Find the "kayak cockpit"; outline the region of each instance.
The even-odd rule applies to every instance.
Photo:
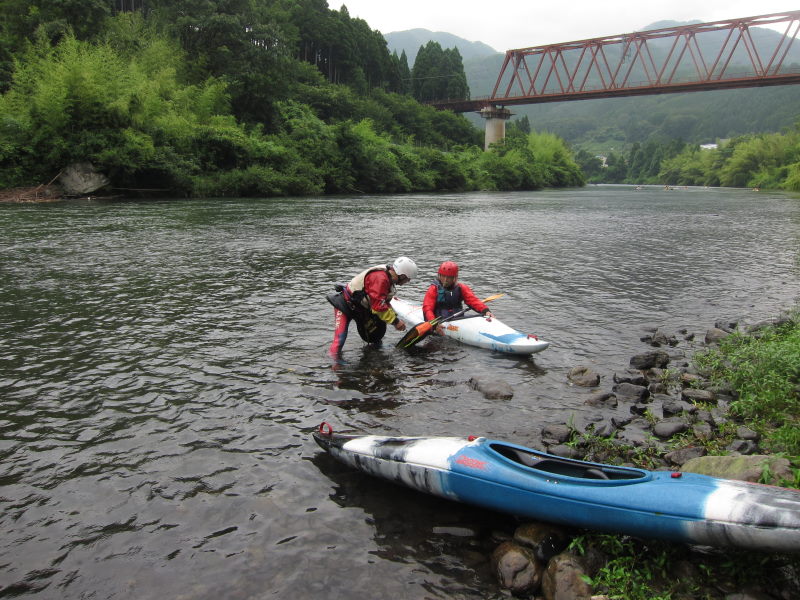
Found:
[[[498,443],[493,443],[488,446],[502,456],[514,462],[539,471],[561,476],[584,479],[609,480],[639,480],[647,478],[647,473],[638,469],[591,463],[577,460],[562,458],[551,455],[538,453],[534,451]]]

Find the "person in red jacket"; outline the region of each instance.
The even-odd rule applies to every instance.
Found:
[[[335,325],[334,338],[328,353],[334,357],[339,355],[346,340],[351,320],[355,320],[360,337],[367,343],[378,344],[385,335],[387,322],[400,332],[407,328],[391,307],[389,303],[396,291],[396,285],[403,285],[416,276],[418,269],[413,260],[405,256],[397,258],[394,263],[377,265],[364,270],[353,278],[346,286],[340,286],[340,293],[328,295],[328,299],[334,307],[334,321]]]
[[[423,316],[427,322],[437,317],[447,317],[463,309],[463,303],[487,318],[493,318],[492,314],[488,307],[478,298],[466,284],[458,282],[458,265],[452,261],[445,261],[440,265],[436,279],[430,284],[423,301]],[[437,326],[436,331],[441,334],[441,326]]]

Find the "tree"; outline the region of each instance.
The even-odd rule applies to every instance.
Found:
[[[460,53],[456,48],[443,50],[439,43],[434,41],[429,41],[426,45],[421,47],[417,55],[412,72],[412,92],[415,99],[424,102],[449,99],[464,99],[469,98],[469,89],[466,82],[466,78]]]

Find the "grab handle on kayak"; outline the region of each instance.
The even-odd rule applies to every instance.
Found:
[[[333,435],[333,430],[332,426],[328,423],[323,421],[319,426],[318,432],[322,435],[329,436]]]

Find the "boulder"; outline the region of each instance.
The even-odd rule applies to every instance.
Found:
[[[600,375],[593,371],[589,367],[583,366],[578,366],[571,369],[568,374],[568,379],[575,385],[583,387],[594,387],[598,385],[600,381]]]
[[[97,172],[92,164],[88,162],[82,162],[78,163],[74,163],[64,168],[58,178],[59,184],[67,195],[82,195],[89,194],[109,184],[109,179],[104,175]]]
[[[612,390],[620,400],[639,402],[644,401],[650,396],[650,392],[646,387],[632,384],[630,383],[621,383],[614,386]]]
[[[469,380],[470,387],[482,393],[485,398],[490,399],[508,399],[512,398],[514,394],[513,389],[508,383],[500,380],[491,380],[487,378],[474,377]]]
[[[540,562],[536,559],[532,550],[513,542],[503,542],[494,551],[491,558],[492,569],[501,586],[509,590],[516,595],[521,595],[536,592],[540,586],[544,568]]]
[[[564,552],[552,558],[549,562],[542,578],[542,592],[547,600],[590,600],[593,594],[592,588],[584,579],[586,575],[583,565],[577,556]]]
[[[536,523],[521,524],[514,532],[513,541],[518,544],[532,549],[536,558],[545,564],[551,558],[564,550],[570,543],[571,537],[565,529],[548,523]]]
[[[706,332],[705,339],[704,338],[705,343],[709,345],[718,343],[730,334],[726,331],[715,327],[710,329]]]
[[[668,364],[670,359],[669,354],[664,351],[658,350],[644,353],[633,356],[630,360],[631,367],[641,370],[647,370],[655,367],[662,368]]]

